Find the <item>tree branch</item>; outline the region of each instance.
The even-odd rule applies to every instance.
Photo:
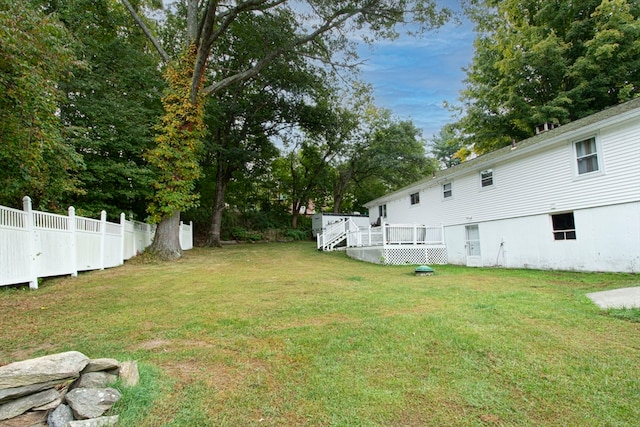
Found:
[[[291,50],[296,47],[303,45],[313,40],[322,34],[342,24],[355,15],[362,12],[361,8],[356,10],[343,10],[335,12],[334,15],[327,19],[325,23],[314,31],[285,46],[283,46],[271,52],[266,55],[252,67],[244,71],[228,77],[217,82],[203,89],[204,95],[212,95],[233,84],[256,76],[261,70],[277,57]]]
[[[124,5],[128,10],[138,25],[142,30],[147,37],[152,43],[158,52],[161,57],[166,63],[170,60],[169,56],[149,29],[142,20],[135,10],[131,5],[128,0],[121,0]]]

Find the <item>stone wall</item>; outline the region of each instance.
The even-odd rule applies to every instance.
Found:
[[[123,386],[130,387],[137,385],[139,377],[136,361],[119,363],[116,359],[91,359],[76,350],[13,363],[0,367],[0,427],[38,427],[42,426],[57,427],[92,427],[111,426],[117,424],[118,416],[102,416],[122,397],[117,390],[108,386],[120,379]]]

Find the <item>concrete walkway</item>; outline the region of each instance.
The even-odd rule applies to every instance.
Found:
[[[640,308],[640,286],[636,287],[632,287],[592,293],[586,295],[597,305],[602,309],[615,308]]]

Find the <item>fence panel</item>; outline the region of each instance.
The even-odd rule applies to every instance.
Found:
[[[108,222],[104,222],[105,228],[103,245],[103,264],[102,268],[106,268],[115,267],[123,264],[122,249],[123,244],[122,237],[122,225]]]
[[[23,283],[29,283],[30,287],[37,288],[37,278],[69,274],[74,275],[79,271],[100,269],[122,265],[124,261],[143,251],[152,241],[155,234],[155,226],[135,221],[126,221],[122,214],[119,223],[106,222],[106,212],[102,213],[100,220],[75,216],[74,208],[70,207],[68,216],[32,211],[30,198],[25,197],[23,211],[0,206],[0,286]],[[183,250],[193,249],[193,224],[180,226],[180,239]]]
[[[0,206],[0,286],[9,284],[29,282],[32,278],[32,274],[29,267],[31,255],[30,244],[31,239],[30,232],[27,227],[27,214],[23,211]]]
[[[78,217],[76,219],[76,243],[77,271],[86,271],[104,268],[102,266],[102,225],[100,220]]]
[[[35,271],[36,276],[53,276],[71,274],[76,272],[74,259],[71,250],[74,245],[74,235],[69,224],[69,217],[55,214],[33,211],[34,239]]]
[[[193,235],[192,231],[193,229],[193,221],[188,226],[180,222],[179,236],[181,248],[184,250],[189,250],[193,248]]]

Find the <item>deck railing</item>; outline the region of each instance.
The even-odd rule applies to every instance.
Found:
[[[347,247],[391,246],[402,245],[444,245],[444,226],[429,226],[414,224],[387,224],[383,223],[381,226],[371,227],[367,229],[351,230],[347,233]]]
[[[344,240],[349,232],[358,230],[358,226],[351,218],[345,218],[331,224],[328,224],[323,233],[317,235],[317,248],[321,250],[332,250],[336,245]]]

